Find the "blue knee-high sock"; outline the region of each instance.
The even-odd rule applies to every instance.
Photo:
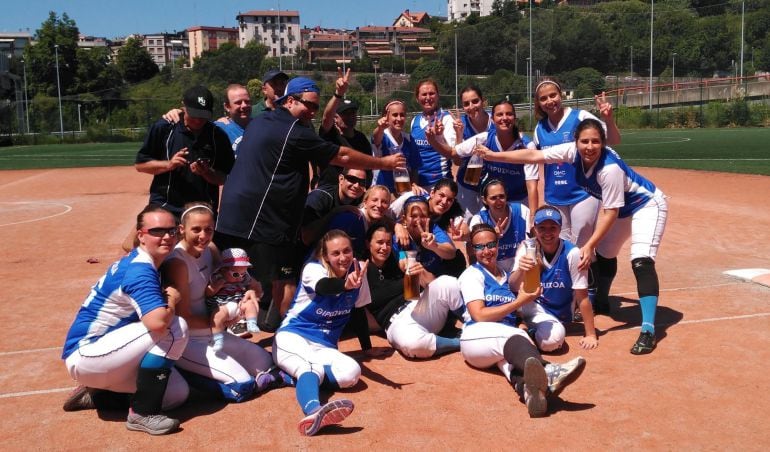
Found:
[[[460,350],[460,338],[449,338],[441,336],[436,335],[436,350],[434,354],[436,356]]]
[[[640,303],[642,314],[642,320],[641,331],[655,333],[655,316],[658,300],[657,296],[650,295],[641,297],[639,301]]]
[[[149,353],[147,352],[140,363],[140,368],[151,369],[169,369],[174,365],[174,361],[165,357],[164,357]]]
[[[311,372],[306,372],[298,376],[296,387],[296,397],[304,414],[309,414],[313,412],[320,406],[319,393],[319,389],[320,381],[317,375]]]
[[[323,365],[325,377],[323,383],[324,387],[328,389],[334,389],[332,390],[340,389],[340,386],[335,377],[332,371],[331,365]]]

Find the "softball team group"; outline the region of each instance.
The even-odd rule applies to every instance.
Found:
[[[655,347],[655,315],[660,289],[654,263],[667,218],[666,198],[654,184],[632,170],[610,146],[621,142],[610,105],[601,95],[596,98],[600,118],[562,105],[562,89],[555,80],[542,80],[534,91],[538,121],[532,139],[518,131],[514,105],[503,99],[488,110],[481,91],[472,85],[461,92],[463,114],[440,108],[437,84],[430,79],[419,82],[415,94],[422,111],[411,120],[411,132],[405,132],[406,105],[398,100],[387,103],[371,139],[376,157],[403,154],[408,166],[404,174],[383,170],[377,172],[359,207],[344,207],[329,214],[328,228],[303,266],[291,306],[274,336],[272,355],[253,342],[221,330],[244,315],[255,333],[254,308],[263,288],[247,275],[255,258],[237,247],[219,251],[213,244],[216,213],[209,203],[189,202],[178,221],[167,209],[151,204],[136,217],[137,248],[107,270],[81,307],[68,334],[62,356],[71,375],[80,385],[65,401],[65,411],[128,405],[127,428],[160,435],[177,430],[180,422],[161,413],[186,401],[190,386],[237,403],[275,387],[294,386],[301,414],[298,428],[301,435],[313,435],[326,426],[342,422],[355,408],[349,399],[321,400],[320,389],[349,388],[357,384],[362,369],[354,359],[338,350],[338,342],[346,327],[358,335],[363,351],[373,355],[368,328],[378,327],[395,349],[408,358],[427,358],[460,351],[467,364],[480,369],[499,368],[533,418],[548,414],[548,401],[577,379],[586,366],[582,356],[557,364],[540,355],[563,348],[567,322],[583,321],[585,332],[578,345],[587,351],[598,346],[593,315],[610,313],[609,292],[617,270],[617,255],[624,242],[631,237],[631,261],[642,313],[641,333],[630,351],[636,355],[651,353]],[[540,269],[540,285],[529,289],[524,282],[529,272]],[[483,160],[478,181],[464,176],[476,166],[471,159]],[[211,300],[223,284],[230,290],[219,305]],[[451,167],[458,165],[456,182]]]

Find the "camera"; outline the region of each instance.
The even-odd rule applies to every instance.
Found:
[[[211,160],[209,156],[213,153],[211,145],[207,144],[200,145],[197,142],[188,148],[188,152],[186,158],[190,164],[195,162],[209,164]]]

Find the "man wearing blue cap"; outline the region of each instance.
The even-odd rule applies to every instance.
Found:
[[[522,316],[530,329],[534,331],[534,340],[539,349],[545,352],[555,351],[561,348],[564,342],[566,331],[563,325],[572,321],[575,310],[574,306],[576,302],[583,317],[585,334],[578,344],[585,349],[592,349],[598,346],[591,303],[588,297],[588,283],[587,270],[579,270],[580,250],[573,243],[559,238],[561,230],[562,220],[559,210],[551,206],[545,205],[536,210],[534,217],[534,231],[539,250],[535,259],[527,257],[523,245],[519,247],[510,281],[512,289],[518,287],[526,272],[535,267],[536,263],[540,266],[540,278],[543,289],[542,295],[533,303],[529,303],[522,308]]]
[[[302,215],[309,187],[309,164],[324,166],[330,164],[353,168],[390,170],[405,166],[404,158],[401,154],[380,158],[365,155],[351,148],[324,141],[314,132],[311,122],[320,107],[318,86],[309,78],[299,77],[289,81],[284,95],[277,100],[276,109],[254,118],[248,126],[241,142],[236,163],[224,186],[216,228],[215,242],[220,249],[235,247],[245,249],[252,259],[253,270],[259,281],[272,282],[272,311],[260,316],[260,328],[266,331],[275,331],[288,308],[295,290],[301,261],[297,244]]]

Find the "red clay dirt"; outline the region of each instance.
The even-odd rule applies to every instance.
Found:
[[[87,411],[66,413],[60,409],[68,388],[74,387],[59,357],[65,333],[80,303],[108,265],[120,256],[119,246],[147,198],[148,177],[126,167],[0,172],[0,229],[3,233],[0,300],[4,303],[0,341],[0,410],[4,414],[0,435],[3,450],[54,449],[58,450],[139,449],[201,450],[222,447],[232,450],[251,448],[342,450],[385,449],[459,450],[510,449],[701,449],[766,450],[770,442],[770,430],[767,426],[770,349],[770,288],[725,277],[721,271],[738,268],[768,268],[770,251],[769,177],[644,168],[640,170],[671,197],[669,222],[657,262],[662,291],[657,320],[659,344],[653,355],[633,356],[627,352],[638,334],[639,314],[635,285],[624,248],[613,292],[621,302],[610,317],[597,317],[601,345],[596,351],[581,351],[577,345],[580,328],[568,339],[569,351],[552,359],[559,362],[581,354],[588,360],[586,372],[552,404],[553,412],[546,418],[531,420],[506,381],[496,370],[480,371],[468,367],[458,353],[427,361],[409,361],[397,354],[361,363],[364,375],[356,388],[332,395],[353,399],[357,408],[341,427],[327,428],[314,438],[300,437],[296,425],[301,416],[292,388],[277,390],[241,404],[226,405],[197,396],[172,414],[183,420],[181,432],[160,438],[125,430],[125,413]],[[349,338],[340,345],[344,351],[357,351],[358,341]],[[375,346],[386,347],[388,342],[377,336]],[[269,347],[269,335],[256,337]]]

